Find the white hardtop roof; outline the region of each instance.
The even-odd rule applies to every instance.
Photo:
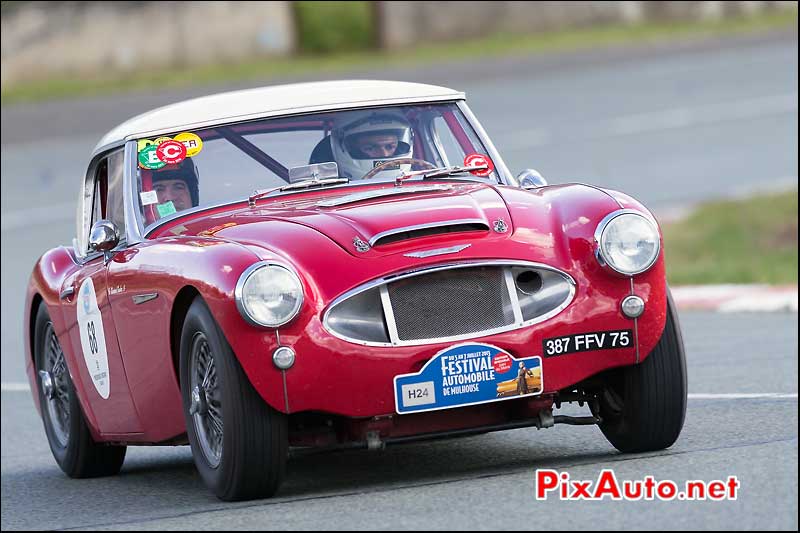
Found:
[[[336,81],[302,83],[264,87],[216,94],[192,99],[158,108],[130,119],[113,129],[102,138],[95,148],[94,154],[110,145],[134,138],[148,137],[183,129],[187,130],[246,120],[307,112],[327,111],[353,107],[365,107],[373,105],[411,103],[465,99],[464,93],[440,86],[403,82],[367,80],[344,80]]]

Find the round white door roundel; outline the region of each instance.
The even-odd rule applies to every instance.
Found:
[[[107,352],[102,317],[98,306],[97,299],[92,279],[88,277],[81,283],[77,304],[77,318],[83,354],[88,372],[97,391],[102,398],[107,399],[110,393],[110,381]]]

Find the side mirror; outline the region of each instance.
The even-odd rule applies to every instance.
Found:
[[[521,188],[527,190],[535,189],[546,186],[547,182],[537,170],[533,169],[525,169],[516,177]]]
[[[89,248],[93,251],[98,251],[106,253],[110,251],[118,245],[120,239],[118,231],[114,223],[108,220],[99,220],[92,226],[89,238]]]

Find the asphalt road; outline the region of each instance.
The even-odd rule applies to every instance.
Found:
[[[523,429],[454,440],[402,445],[379,452],[340,452],[290,460],[286,482],[275,499],[231,504],[216,501],[196,473],[188,448],[130,448],[121,475],[110,478],[74,481],[63,476],[51,456],[44,433],[27,392],[2,392],[2,529],[11,529],[427,529],[566,529],[797,529],[798,408],[797,399],[797,315],[792,313],[722,315],[689,311],[680,315],[686,342],[691,394],[759,393],[768,392],[794,393],[794,397],[744,399],[691,397],[683,433],[673,448],[658,453],[623,455],[616,452],[595,427],[557,426],[547,430]],[[571,502],[552,497],[545,501],[534,500],[534,472],[541,467],[569,473],[573,480],[595,480],[602,468],[613,468],[619,480],[639,480],[650,474],[657,480],[714,480],[736,475],[741,486],[737,501]]]
[[[28,393],[12,391],[4,385],[24,382],[21,339],[24,286],[36,258],[48,248],[71,241],[77,187],[91,148],[106,130],[131,115],[205,91],[194,90],[2,108],[2,244],[0,322],[2,329],[2,528],[362,528],[661,528],[797,528],[797,314],[723,315],[688,313],[682,316],[689,355],[690,390],[693,394],[788,393],[794,397],[737,399],[701,396],[691,398],[684,433],[674,448],[658,454],[619,456],[593,427],[557,427],[546,431],[518,430],[453,441],[408,445],[373,454],[348,452],[291,461],[288,479],[277,499],[247,504],[221,504],[207,492],[194,470],[188,449],[131,448],[121,476],[105,480],[75,481],[65,478],[54,463]],[[508,60],[384,72],[355,73],[351,76],[431,82],[461,88],[512,170],[535,167],[552,182],[583,181],[627,191],[659,213],[707,199],[797,183],[797,34],[775,36]],[[536,502],[533,497],[533,471],[545,467],[568,471],[573,479],[592,479],[605,466],[613,466],[621,479],[720,479],[737,474],[743,487],[736,502]]]

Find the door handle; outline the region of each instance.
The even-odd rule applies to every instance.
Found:
[[[74,286],[71,285],[60,292],[60,299],[62,300],[66,300],[72,296],[75,292]]]

